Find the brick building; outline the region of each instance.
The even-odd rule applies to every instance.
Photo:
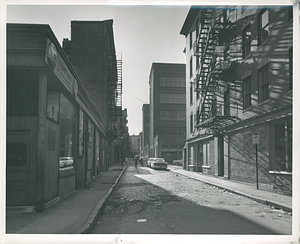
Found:
[[[256,182],[261,189],[275,190],[287,194],[291,194],[292,188],[292,101],[293,87],[292,83],[293,71],[293,12],[292,6],[258,7],[203,8],[194,6],[190,9],[180,33],[186,37],[186,47],[185,51],[187,63],[186,89],[187,99],[187,133],[185,149],[184,168],[230,179],[255,184]],[[258,154],[258,168],[256,168],[256,153],[252,135],[259,135]],[[258,169],[258,177],[255,175]]]
[[[185,75],[185,64],[153,63],[151,69],[149,78],[150,94],[149,121],[149,157],[162,157],[169,163],[173,163],[173,160],[178,160],[182,159],[182,150],[185,140],[185,114],[186,110]]]
[[[114,141],[115,146],[114,159],[116,163],[123,160],[121,153],[121,139],[122,135],[121,131],[122,115],[122,61],[121,56],[117,57],[114,40],[113,29],[113,19],[101,21],[71,21],[71,40],[63,39],[63,48],[79,76],[82,80],[86,89],[94,102],[97,109],[102,115],[102,119],[111,141]],[[91,170],[88,179],[94,174]]]

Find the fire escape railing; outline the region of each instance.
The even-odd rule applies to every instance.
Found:
[[[109,55],[109,82],[108,87],[109,91],[108,98],[108,109],[110,121],[109,129],[109,133],[112,139],[114,139],[119,135],[121,134],[121,130],[120,130],[122,118],[122,57],[118,57],[118,59],[116,59],[116,55]]]
[[[116,95],[116,115],[117,119],[120,124],[118,128],[119,128],[117,133],[119,134],[117,135],[122,135],[122,57],[120,54],[120,56],[117,60],[117,78]]]
[[[216,127],[222,125],[227,121],[235,121],[238,115],[237,106],[233,108],[229,107],[229,105],[220,104],[216,105],[216,95],[220,90],[222,82],[227,84],[226,78],[224,75],[224,70],[228,70],[232,63],[228,61],[224,61],[224,51],[221,45],[219,45],[219,34],[221,29],[227,28],[221,20],[221,14],[219,10],[209,9],[204,9],[203,12],[202,27],[193,47],[194,55],[200,57],[200,64],[194,80],[195,86],[195,91],[201,93],[200,102],[200,109],[199,118],[196,120],[200,122],[195,126],[198,128]],[[223,112],[228,111],[230,112]]]

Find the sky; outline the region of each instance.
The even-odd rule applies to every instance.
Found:
[[[119,55],[121,52],[123,65],[122,70],[122,80],[123,86],[122,107],[127,108],[129,135],[138,134],[142,131],[142,107],[144,103],[149,103],[149,77],[151,66],[153,62],[166,63],[185,63],[185,56],[183,52],[185,45],[185,37],[180,32],[190,7],[189,5],[171,6],[173,5],[83,5],[7,5],[6,20],[9,23],[26,23],[49,24],[61,45],[63,38],[67,38],[71,39],[71,20],[101,21],[109,19],[113,19],[113,28],[116,51]]]

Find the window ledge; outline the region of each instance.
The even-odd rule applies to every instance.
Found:
[[[292,172],[282,171],[269,171],[269,174],[273,174],[288,175],[292,175]]]
[[[75,175],[76,174],[76,170],[75,172],[74,168],[69,168],[71,169],[60,170],[59,173],[59,177],[62,178],[63,178]]]
[[[244,62],[248,59],[252,57],[252,52],[250,50],[250,52],[247,56],[243,57],[243,60],[242,61]]]
[[[268,43],[270,41],[270,37],[267,37],[269,38],[262,43],[258,45],[257,50],[257,51],[265,46],[267,42]]]
[[[253,106],[250,106],[248,107],[244,109],[243,108],[243,112],[245,112],[249,111],[253,109]]]
[[[202,164],[202,168],[209,169],[211,169],[211,166],[203,165]]]
[[[263,101],[259,103],[258,103],[257,107],[259,107],[272,101],[271,100],[270,98],[268,99]]]

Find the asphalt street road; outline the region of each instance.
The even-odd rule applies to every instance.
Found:
[[[110,198],[102,214],[99,218],[91,234],[247,234],[257,234],[266,235],[283,234],[287,235],[292,233],[292,218],[291,214],[256,202],[244,197],[234,194],[186,177],[178,175],[167,170],[159,171],[140,165],[136,169],[132,162],[127,168]]]

